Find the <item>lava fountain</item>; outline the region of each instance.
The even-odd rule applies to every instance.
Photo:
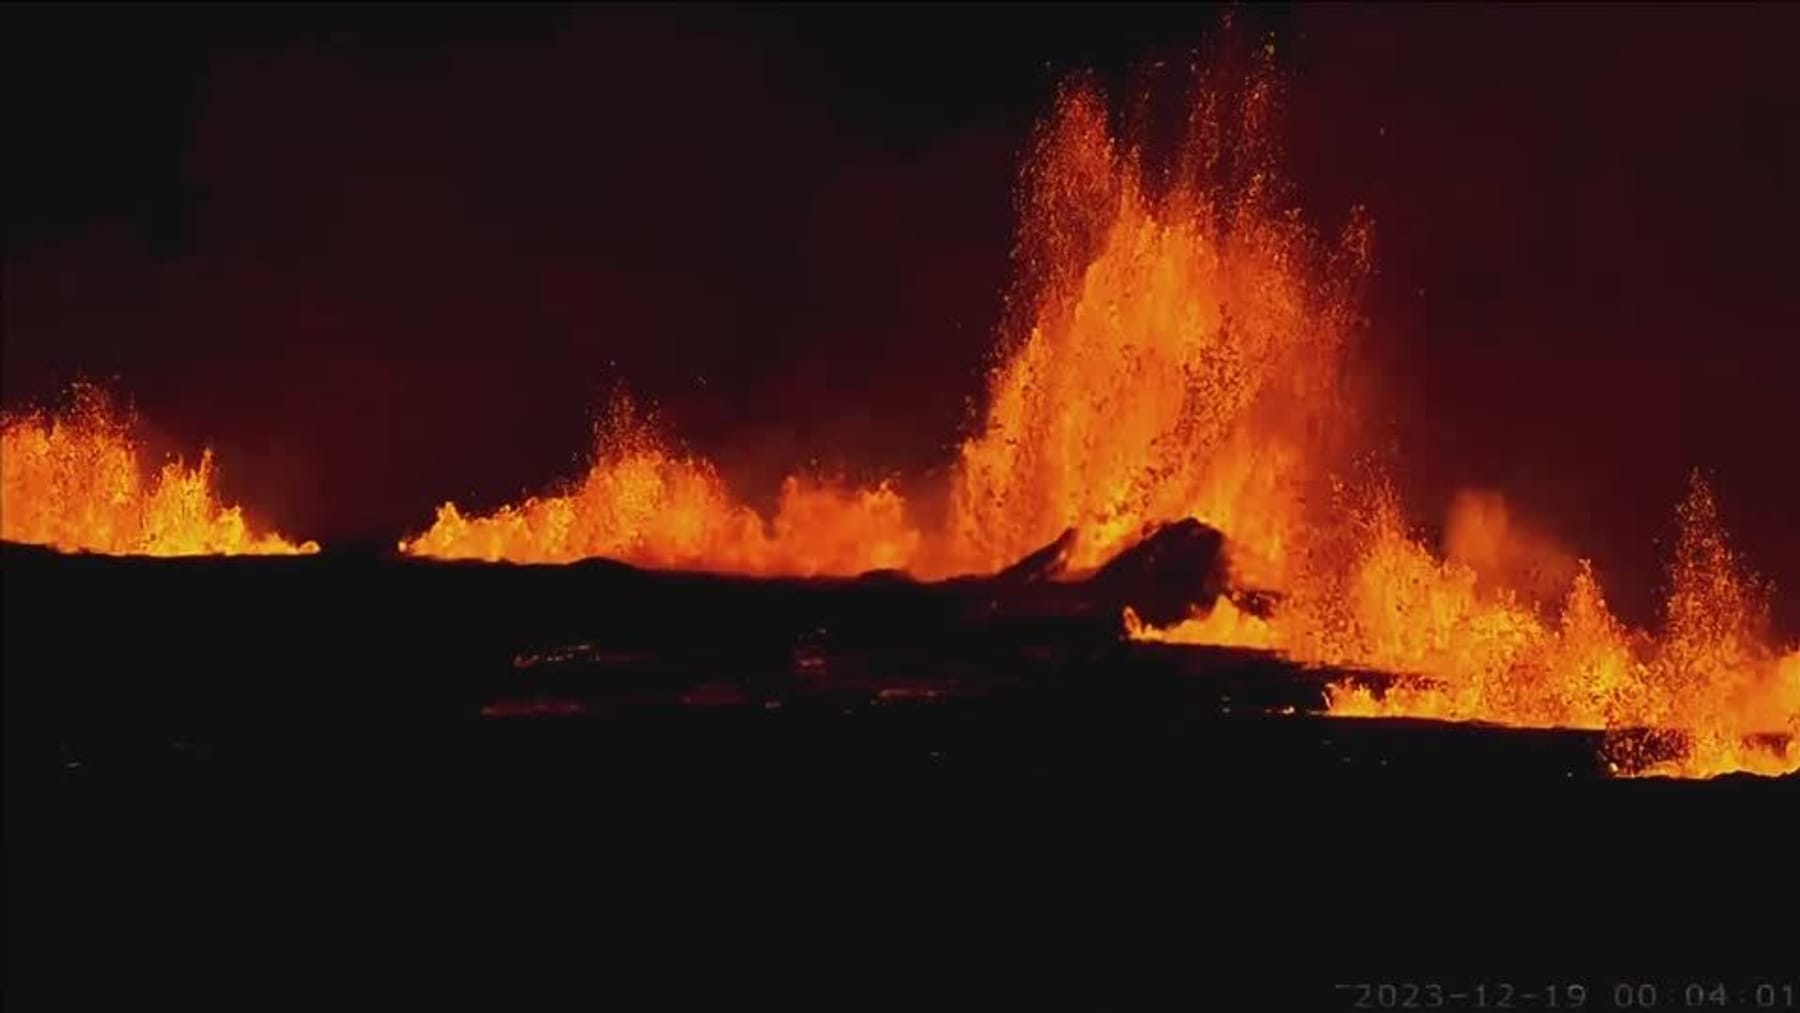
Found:
[[[1611,614],[1592,566],[1510,518],[1501,495],[1466,491],[1453,503],[1443,556],[1412,534],[1391,481],[1365,460],[1358,481],[1346,481],[1360,419],[1352,378],[1355,288],[1369,261],[1368,225],[1355,215],[1335,247],[1322,246],[1285,207],[1270,124],[1277,93],[1266,62],[1235,93],[1214,81],[1198,94],[1173,182],[1154,198],[1143,184],[1142,153],[1114,139],[1099,92],[1079,84],[1064,91],[1027,171],[1021,265],[1033,286],[1030,317],[994,374],[986,428],[962,447],[947,542],[971,568],[994,568],[1073,525],[1082,535],[1074,562],[1093,566],[1134,539],[1145,524],[1193,516],[1229,533],[1239,580],[1280,593],[1272,616],[1246,614],[1228,597],[1168,631],[1125,615],[1131,637],[1273,649],[1311,665],[1381,669],[1423,676],[1380,696],[1348,681],[1332,687],[1332,714],[1406,716],[1614,730],[1610,753],[1620,771],[1702,776],[1736,770],[1778,773],[1800,769],[1800,651],[1777,650],[1768,631],[1768,590],[1730,549],[1710,488],[1696,475],[1678,515],[1681,527],[1662,630],[1629,631]],[[1659,755],[1634,749],[1631,729],[1674,731],[1680,745]]]
[[[973,569],[993,568],[1074,526],[1080,534],[1074,565],[1096,565],[1136,539],[1145,525],[1193,516],[1231,534],[1239,563],[1285,570],[1314,489],[1339,451],[1354,413],[1343,391],[1354,288],[1368,262],[1368,224],[1355,215],[1335,248],[1320,243],[1285,209],[1269,127],[1277,94],[1272,73],[1264,66],[1236,94],[1215,82],[1200,90],[1170,182],[1157,194],[1146,185],[1145,153],[1114,138],[1102,93],[1080,82],[1065,89],[1027,167],[1019,259],[1030,311],[1003,340],[1007,352],[994,373],[985,428],[961,447],[948,532],[951,553]]]
[[[434,526],[417,538],[399,543],[402,552],[425,556],[533,563],[559,563],[600,556],[654,567],[711,570],[766,575],[841,575],[908,566],[917,550],[921,535],[908,519],[905,501],[891,485],[858,488],[835,482],[790,476],[784,483],[772,525],[734,497],[709,460],[681,452],[627,396],[619,396],[596,429],[595,452],[588,474],[560,491],[527,499],[485,516],[465,517],[451,501],[440,506]]]
[[[1105,95],[1085,80],[1067,84],[1037,132],[1020,179],[1016,275],[1000,333],[985,416],[958,450],[943,516],[924,520],[893,484],[864,487],[790,477],[772,520],[743,505],[704,458],[677,452],[625,403],[600,426],[588,475],[557,491],[474,518],[445,503],[432,527],[400,548],[416,555],[550,563],[603,555],[647,565],[766,574],[841,574],[900,568],[922,577],[994,571],[1074,528],[1071,572],[1095,568],[1158,524],[1193,517],[1227,533],[1233,580],[1278,602],[1265,616],[1245,613],[1228,597],[1168,629],[1152,628],[1127,611],[1124,631],[1133,638],[1257,647],[1325,668],[1376,668],[1417,676],[1380,694],[1346,680],[1331,689],[1330,712],[1608,729],[1618,770],[1700,777],[1739,769],[1773,774],[1800,769],[1800,651],[1777,649],[1767,626],[1767,591],[1729,547],[1710,488],[1697,475],[1679,512],[1681,532],[1660,630],[1631,631],[1611,613],[1592,565],[1510,519],[1502,496],[1472,491],[1456,499],[1442,552],[1414,534],[1391,481],[1366,455],[1356,388],[1357,291],[1370,263],[1371,226],[1356,212],[1331,242],[1308,230],[1287,198],[1273,126],[1280,100],[1269,48],[1242,75],[1202,74],[1174,155],[1160,158],[1112,129]],[[1633,732],[1647,727],[1675,734],[1680,746],[1654,755],[1633,750]]]
[[[278,535],[252,532],[240,506],[222,506],[214,488],[215,464],[210,450],[203,453],[197,469],[171,460],[147,482],[129,417],[115,409],[99,389],[83,384],[75,389],[70,411],[59,414],[37,412],[15,415],[0,423],[0,539],[45,545],[67,552],[162,556],[313,553],[319,549],[315,542],[294,543]]]
[[[1330,687],[1330,712],[1346,716],[1422,717],[1527,726],[1601,729],[1609,731],[1609,756],[1618,772],[1702,777],[1739,770],[1778,775],[1800,768],[1800,650],[1776,647],[1768,626],[1769,586],[1750,572],[1730,546],[1710,486],[1696,472],[1677,515],[1680,527],[1660,628],[1631,631],[1611,613],[1590,563],[1580,560],[1562,601],[1542,608],[1517,586],[1485,586],[1475,565],[1439,555],[1407,529],[1390,488],[1378,486],[1343,511],[1344,524],[1333,536],[1351,547],[1340,563],[1305,574],[1268,620],[1217,609],[1162,631],[1132,623],[1134,636],[1175,642],[1224,643],[1277,650],[1303,662],[1329,667],[1375,668],[1421,676],[1379,692],[1349,680]],[[1675,745],[1646,750],[1636,732],[1645,728],[1674,733]]]
[[[1311,488],[1346,433],[1341,383],[1354,286],[1367,262],[1368,225],[1354,217],[1337,245],[1320,244],[1280,202],[1283,195],[1269,129],[1277,93],[1267,61],[1242,82],[1209,81],[1199,89],[1170,184],[1151,192],[1143,152],[1113,138],[1104,95],[1084,81],[1069,84],[1038,131],[1022,174],[1018,267],[984,424],[959,450],[946,515],[926,520],[892,483],[861,487],[798,476],[787,478],[773,519],[764,519],[733,496],[710,461],[678,451],[623,400],[597,428],[595,452],[585,478],[475,518],[446,502],[431,528],[399,547],[416,556],[561,563],[600,555],[646,565],[765,574],[846,574],[900,568],[925,577],[993,571],[1075,527],[1074,569],[1092,568],[1138,539],[1148,525],[1191,516],[1232,533],[1239,567],[1282,567]]]

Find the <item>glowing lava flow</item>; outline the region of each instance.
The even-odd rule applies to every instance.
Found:
[[[904,500],[889,486],[855,489],[831,483],[790,477],[784,484],[773,525],[733,498],[713,466],[702,458],[674,453],[625,398],[618,400],[597,434],[595,458],[585,478],[562,494],[531,498],[484,517],[464,517],[452,502],[440,506],[433,528],[399,546],[404,553],[437,557],[552,564],[602,556],[654,567],[702,569],[768,575],[842,575],[906,566],[917,550],[921,535],[908,521]]]
[[[119,555],[289,554],[317,552],[316,542],[292,543],[277,535],[252,533],[239,506],[222,507],[213,488],[214,464],[209,450],[195,470],[171,461],[146,483],[129,425],[115,414],[96,389],[78,388],[73,411],[63,416],[26,415],[7,419],[0,429],[0,539],[45,545],[67,552],[83,551]]]

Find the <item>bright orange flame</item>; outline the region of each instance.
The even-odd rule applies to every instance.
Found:
[[[1445,558],[1473,569],[1483,589],[1508,588],[1540,604],[1554,602],[1567,592],[1578,571],[1580,562],[1514,516],[1503,496],[1493,491],[1463,490],[1452,501],[1444,533]]]
[[[564,494],[532,498],[484,517],[465,518],[451,502],[440,507],[434,527],[399,548],[415,555],[555,564],[599,556],[657,567],[704,569],[755,574],[838,575],[907,566],[917,549],[921,535],[908,521],[904,499],[888,485],[857,489],[834,483],[791,477],[785,481],[772,525],[733,497],[709,461],[672,452],[649,423],[638,417],[629,399],[620,398],[598,433],[596,459],[579,485]]]
[[[1071,560],[1076,567],[1096,565],[1135,539],[1147,523],[1193,516],[1231,534],[1237,547],[1278,568],[1284,563],[1324,444],[1320,419],[1345,416],[1336,396],[1348,324],[1348,290],[1366,256],[1367,232],[1359,219],[1346,235],[1336,284],[1318,287],[1306,279],[1319,252],[1296,218],[1277,210],[1273,166],[1262,131],[1274,93],[1267,71],[1254,74],[1243,95],[1236,164],[1221,167],[1220,96],[1206,95],[1179,160],[1190,170],[1156,198],[1145,192],[1140,154],[1120,149],[1108,129],[1105,101],[1094,89],[1075,85],[1063,93],[1028,173],[1024,256],[1040,287],[1023,330],[994,376],[985,431],[963,445],[952,499],[951,540],[967,569],[992,569],[1076,526],[1080,538]]]
[[[1133,639],[1157,642],[1199,644],[1269,650],[1280,648],[1278,631],[1267,620],[1239,609],[1227,598],[1220,598],[1207,614],[1193,617],[1167,629],[1153,627],[1144,623],[1130,607],[1125,609],[1124,622],[1127,635]]]
[[[214,554],[289,554],[318,551],[317,543],[294,544],[279,536],[252,533],[239,506],[222,507],[213,488],[213,457],[205,451],[196,470],[171,461],[146,484],[129,424],[116,414],[97,388],[78,386],[72,412],[55,418],[36,413],[7,419],[0,429],[0,539],[46,545],[65,551],[166,556]]]
[[[1484,589],[1472,565],[1438,558],[1406,531],[1391,491],[1379,487],[1362,509],[1348,511],[1341,535],[1358,545],[1350,564],[1338,572],[1310,574],[1293,590],[1274,619],[1250,623],[1220,608],[1167,630],[1133,630],[1142,639],[1268,647],[1316,665],[1376,668],[1425,676],[1429,682],[1391,687],[1383,695],[1348,681],[1331,687],[1331,713],[1348,716],[1399,716],[1616,730],[1627,773],[1705,776],[1740,770],[1771,774],[1800,770],[1800,650],[1784,654],[1770,645],[1767,627],[1768,588],[1746,572],[1730,548],[1709,487],[1696,475],[1679,513],[1681,526],[1663,627],[1659,633],[1631,633],[1613,616],[1589,564],[1581,562],[1554,619],[1547,618],[1508,587]],[[1642,727],[1678,732],[1684,745],[1677,755],[1633,757],[1624,753],[1625,730]]]

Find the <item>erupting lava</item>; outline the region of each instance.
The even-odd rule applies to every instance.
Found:
[[[222,507],[213,488],[213,458],[205,451],[196,470],[171,461],[147,484],[129,424],[96,388],[82,386],[76,389],[73,410],[62,416],[31,414],[6,419],[0,432],[0,539],[47,545],[63,551],[85,551],[120,555],[289,554],[317,552],[317,543],[294,544],[277,535],[252,534],[239,506]]]
[[[1382,485],[1344,513],[1348,523],[1336,537],[1349,551],[1342,564],[1300,576],[1270,620],[1242,616],[1227,606],[1161,631],[1130,621],[1133,635],[1146,639],[1276,649],[1307,663],[1412,672],[1423,678],[1377,693],[1350,680],[1331,686],[1330,711],[1345,716],[1409,716],[1530,726],[1605,729],[1613,732],[1609,753],[1617,768],[1625,772],[1703,776],[1740,770],[1776,774],[1800,768],[1800,649],[1782,653],[1770,644],[1767,587],[1747,572],[1728,544],[1710,488],[1696,473],[1679,512],[1680,530],[1660,632],[1629,631],[1609,610],[1590,564],[1581,560],[1552,619],[1519,586],[1484,586],[1474,564],[1439,557],[1408,532],[1393,494]],[[1667,754],[1638,748],[1636,730],[1652,728],[1677,733],[1681,742]]]
[[[1150,170],[1148,153],[1115,138],[1102,94],[1083,82],[1064,88],[1023,173],[1018,268],[983,427],[961,446],[944,517],[921,520],[894,487],[853,488],[791,477],[771,523],[735,499],[706,460],[674,453],[624,406],[601,429],[592,470],[570,490],[470,519],[446,503],[432,528],[401,548],[418,555],[552,563],[602,555],[650,565],[757,573],[838,574],[899,567],[921,577],[996,570],[1074,527],[1073,569],[1091,569],[1140,538],[1148,525],[1192,516],[1228,533],[1234,581],[1276,596],[1267,618],[1240,611],[1228,598],[1170,629],[1152,629],[1127,612],[1127,633],[1138,638],[1262,647],[1317,666],[1379,668],[1421,677],[1379,695],[1347,681],[1333,688],[1329,709],[1339,715],[1401,715],[1613,730],[1618,768],[1698,777],[1737,769],[1772,773],[1800,769],[1800,650],[1782,654],[1769,641],[1766,588],[1748,575],[1727,544],[1709,488],[1696,477],[1685,503],[1662,630],[1630,632],[1611,614],[1591,566],[1512,523],[1497,495],[1467,494],[1454,507],[1443,558],[1410,533],[1398,498],[1382,475],[1347,484],[1360,416],[1349,388],[1356,288],[1369,262],[1368,224],[1355,214],[1337,244],[1321,243],[1286,205],[1271,127],[1278,96],[1268,50],[1242,81],[1215,77],[1196,93],[1181,146],[1166,176]],[[1634,728],[1679,733],[1673,755],[1632,755]]]
[[[1353,287],[1367,261],[1367,228],[1355,218],[1338,249],[1325,256],[1294,215],[1281,211],[1275,153],[1267,135],[1276,92],[1266,66],[1233,93],[1220,86],[1201,91],[1170,184],[1154,195],[1144,184],[1143,155],[1114,141],[1103,95],[1083,83],[1067,87],[1038,135],[1024,174],[1019,279],[984,430],[961,447],[947,516],[925,523],[891,484],[861,489],[790,476],[771,524],[733,497],[708,461],[673,452],[623,404],[599,430],[596,457],[586,478],[568,490],[472,519],[445,503],[431,529],[400,546],[409,554],[553,563],[601,555],[651,565],[756,573],[843,574],[898,567],[921,577],[993,571],[1074,527],[1079,537],[1070,564],[1090,569],[1137,540],[1147,525],[1190,515],[1232,533],[1241,565],[1280,568],[1329,450],[1345,436],[1339,391]]]
[[[1276,92],[1267,71],[1254,74],[1234,104],[1220,88],[1201,92],[1172,181],[1160,196],[1146,192],[1142,152],[1117,145],[1108,127],[1106,102],[1094,89],[1066,89],[1029,166],[1021,251],[1032,310],[994,376],[985,431],[963,445],[953,493],[950,540],[960,560],[982,570],[1001,565],[1073,526],[1081,533],[1073,565],[1095,566],[1136,539],[1146,524],[1193,516],[1231,534],[1239,555],[1279,571],[1285,564],[1308,492],[1333,451],[1324,422],[1350,417],[1340,395],[1352,289],[1367,261],[1367,228],[1354,217],[1335,256],[1324,256],[1294,215],[1283,213],[1267,125]],[[1221,118],[1226,107],[1242,112],[1236,121]]]
[[[465,518],[451,502],[440,507],[434,527],[416,539],[399,543],[402,552],[439,557],[554,563],[601,556],[657,567],[708,569],[767,575],[839,575],[907,566],[921,538],[908,521],[903,498],[889,486],[855,489],[827,482],[789,477],[784,484],[772,530],[755,511],[735,500],[708,460],[676,453],[636,411],[628,398],[619,398],[597,433],[597,456],[585,478],[564,494],[532,498],[484,517]]]

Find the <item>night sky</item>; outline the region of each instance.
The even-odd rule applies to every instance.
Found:
[[[619,382],[657,403],[671,428],[757,498],[809,460],[859,476],[941,470],[971,415],[1008,279],[1017,155],[1059,79],[1086,67],[1117,83],[1216,34],[1216,9],[1114,6],[897,8],[8,8],[0,17],[6,79],[4,404],[45,399],[78,374],[117,378],[167,447],[220,452],[225,492],[281,531],[322,540],[390,542],[425,525],[443,498],[488,507],[578,469],[593,410]],[[1458,485],[1491,485],[1598,566],[1622,612],[1646,619],[1687,470],[1708,469],[1741,547],[1781,585],[1780,625],[1800,631],[1800,314],[1800,130],[1800,7],[1380,7],[1239,9],[1250,33],[1273,32],[1288,81],[1286,138],[1299,199],[1322,230],[1361,202],[1377,226],[1367,342],[1385,380],[1384,414],[1413,509],[1430,521]]]

